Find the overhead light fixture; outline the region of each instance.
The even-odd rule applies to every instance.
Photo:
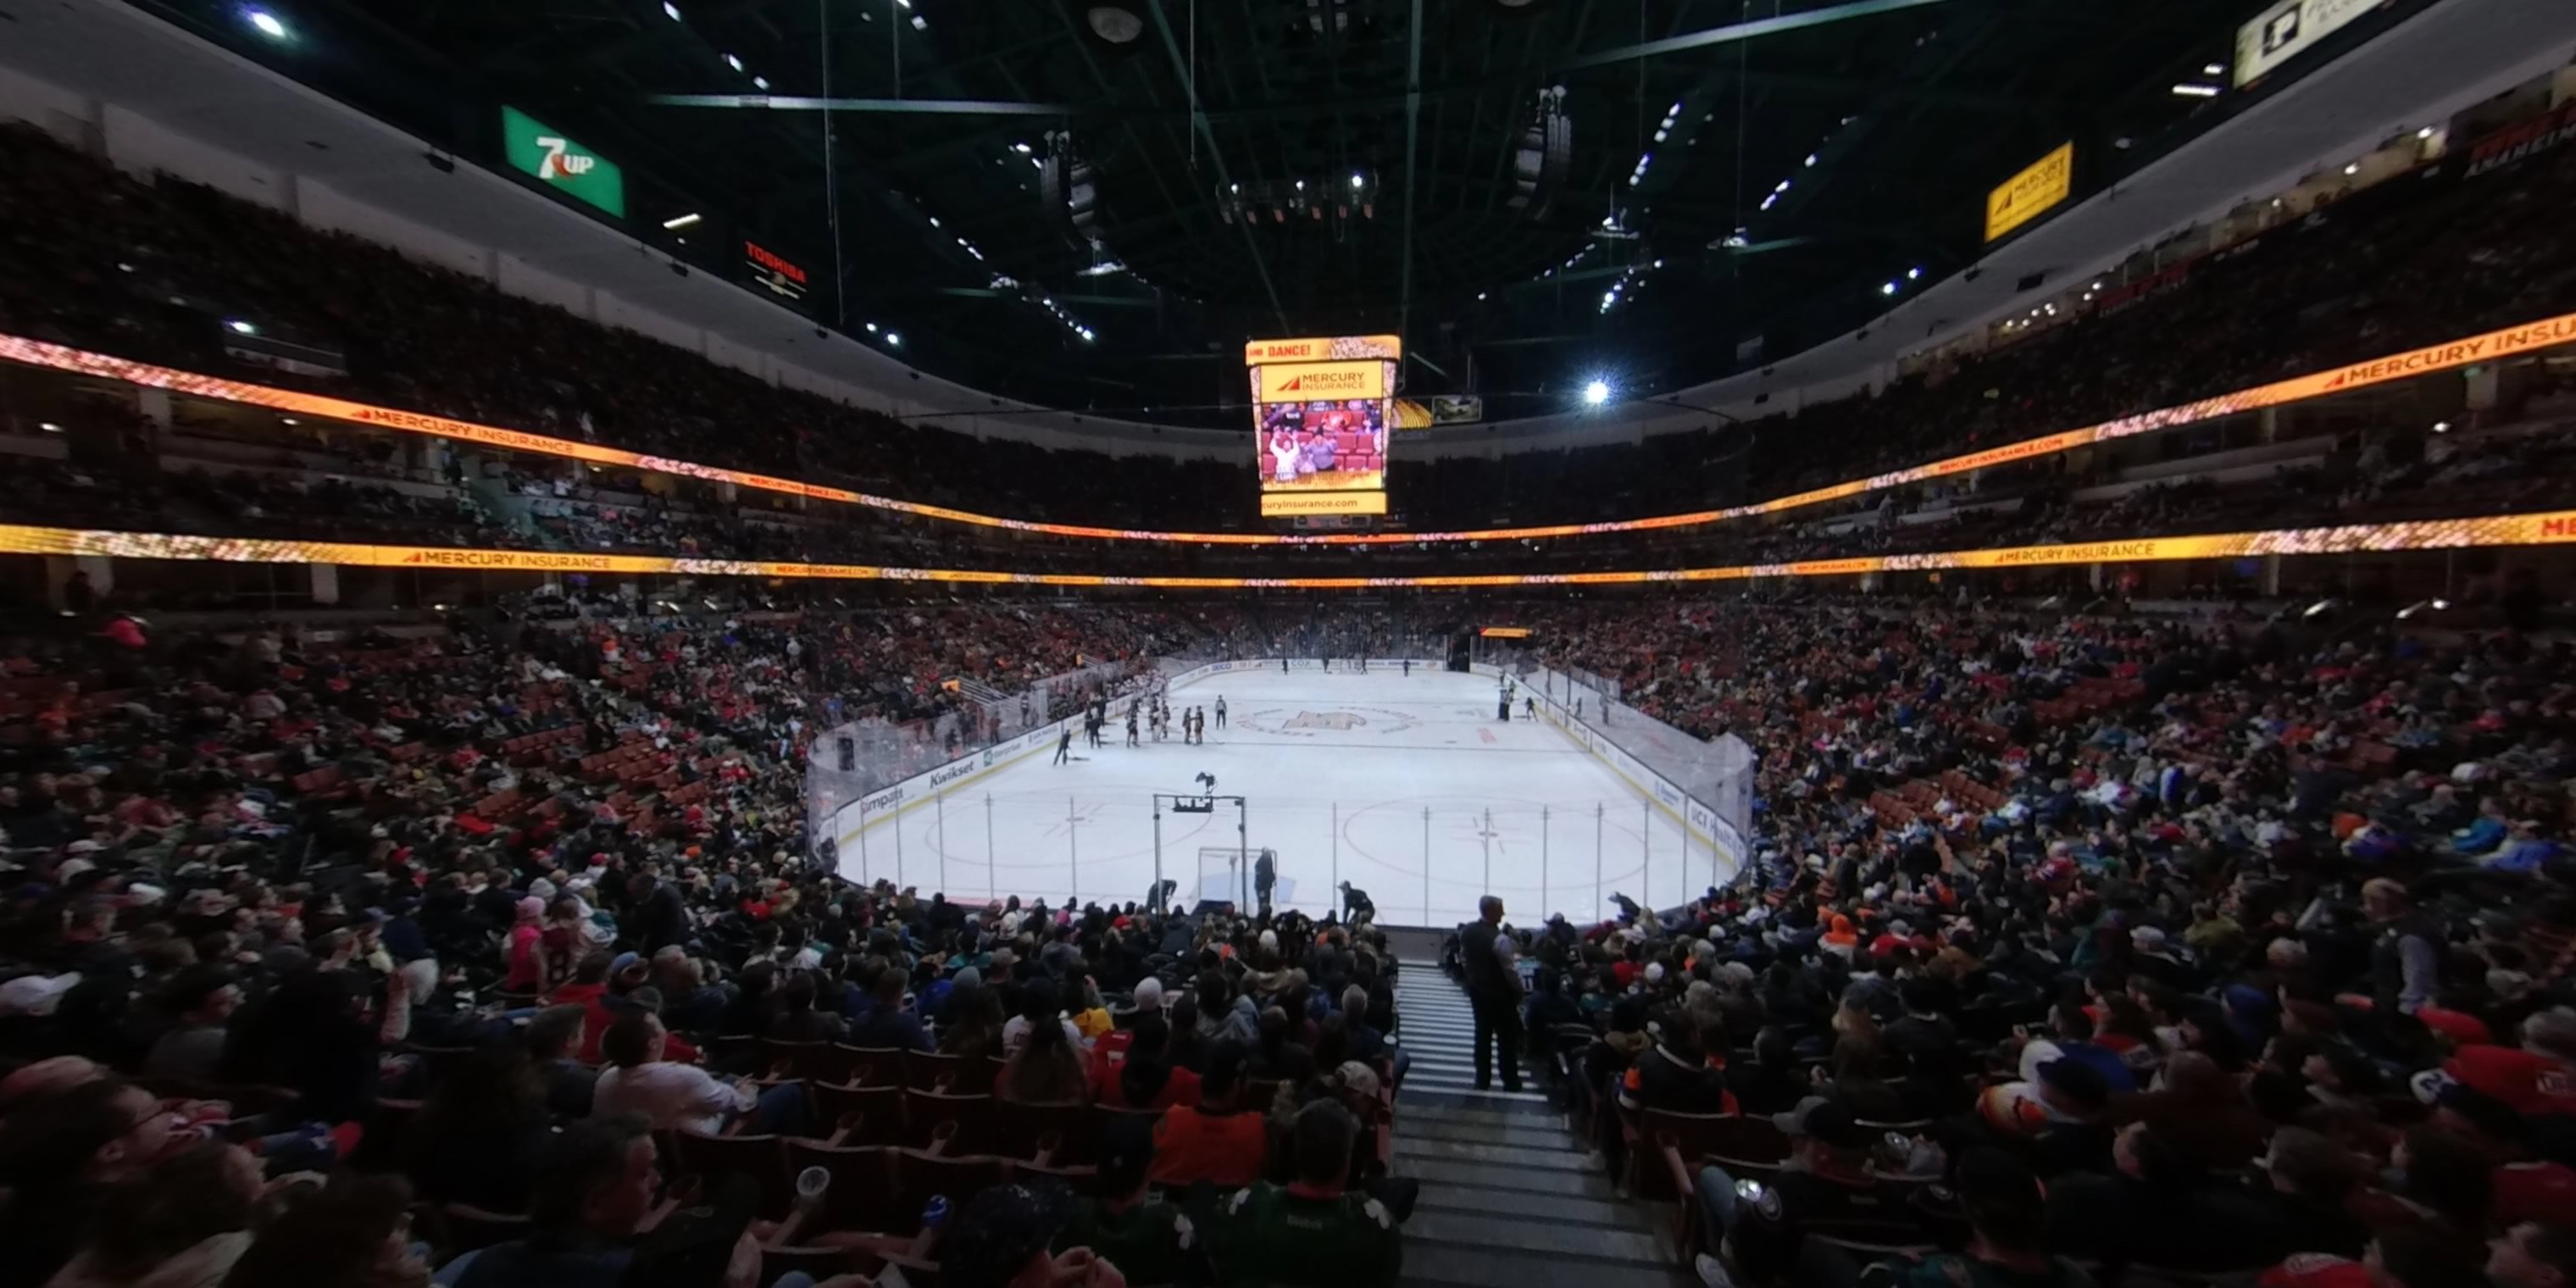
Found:
[[[1015,142],[1011,145],[1014,152],[1024,155],[1032,154],[1033,149],[1030,145],[1024,142]]]
[[[238,334],[247,335],[257,334],[258,329],[256,325],[250,321],[239,319],[231,319],[226,321],[225,326],[230,330]]]
[[[891,347],[901,347],[902,339],[899,333],[889,332],[885,333],[886,343]]]
[[[2435,422],[2431,427],[2431,431],[2436,434],[2448,433],[2452,427],[2448,420]]]
[[[917,31],[926,31],[928,25],[925,17],[916,14],[910,18],[910,25]]]
[[[675,231],[690,227],[702,222],[703,216],[696,212],[689,212],[663,220],[662,225],[666,230]]]
[[[752,77],[755,87],[762,90],[766,90],[770,88],[770,81],[764,76],[756,75]]]
[[[2342,172],[2345,176],[2349,177],[2357,175],[2360,169],[2359,163],[2349,163],[2343,168]]]
[[[264,36],[274,40],[282,40],[288,38],[289,30],[279,18],[267,10],[255,8],[244,13],[245,21]]]
[[[1881,290],[1883,296],[1893,296],[1899,289],[1898,284],[1894,281],[1890,281],[1883,284]]]
[[[2221,91],[2217,86],[2198,83],[2179,83],[2171,86],[2171,92],[2174,96],[2192,98],[2213,98],[2219,95]]]
[[[1365,185],[1365,180],[1363,175],[1355,172],[1350,177],[1350,186],[1354,189],[1362,189]]]
[[[682,20],[682,15],[677,5],[669,0],[663,0],[662,10],[670,20],[677,21]]]
[[[2414,136],[2419,140],[2429,140],[2438,132],[2434,126],[2427,126],[2419,129]]]
[[[739,72],[744,70],[744,62],[736,55],[727,52],[722,58],[731,69]]]
[[[1609,400],[1611,389],[1604,380],[1595,379],[1587,383],[1583,391],[1584,402],[1591,406],[1601,406]]]
[[[1819,158],[1818,154],[1811,153],[1806,156],[1804,160],[1804,167],[1814,167],[1818,162]]]
[[[1922,274],[1922,269],[1919,266],[1908,269],[1907,276],[1907,280],[1919,280]]]
[[[1115,46],[1130,45],[1140,39],[1144,29],[1144,20],[1135,9],[1126,4],[1097,3],[1088,6],[1085,12],[1085,24],[1093,36],[1107,44]]]
[[[880,329],[878,324],[871,321],[865,324],[865,330],[872,334],[877,333]]]
[[[2212,62],[2204,65],[2202,74],[2214,77],[2224,75],[2226,70],[2223,64]]]
[[[52,422],[40,422],[39,427],[43,432],[60,434],[64,431],[60,424]]]

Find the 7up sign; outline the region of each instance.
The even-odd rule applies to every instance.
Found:
[[[501,108],[505,150],[509,166],[613,216],[622,217],[625,212],[622,173],[618,166],[596,155],[566,135],[511,107]]]

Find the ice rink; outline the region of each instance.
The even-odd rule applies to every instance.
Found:
[[[1051,747],[914,801],[840,850],[844,873],[972,898],[998,893],[1113,902],[1142,901],[1158,869],[1154,793],[1199,795],[1198,773],[1215,776],[1214,794],[1244,796],[1244,841],[1279,855],[1279,904],[1324,913],[1340,880],[1368,892],[1384,924],[1447,925],[1472,918],[1480,894],[1501,894],[1513,921],[1528,924],[1559,910],[1578,920],[1614,911],[1613,891],[1662,908],[1685,901],[1734,869],[1606,764],[1545,720],[1496,720],[1497,681],[1488,677],[1376,663],[1363,675],[1343,670],[1221,673],[1172,690],[1175,723],[1168,741],[1125,747],[1124,703],[1114,704],[1105,748],[1090,749],[1077,731],[1071,763],[1055,766]],[[1237,845],[1237,811],[1221,799],[1212,814],[1162,814],[1159,861],[1183,904],[1202,893],[1202,850]],[[1178,711],[1205,707],[1210,725],[1205,746],[1180,742]],[[1228,728],[1214,727],[1218,698],[1228,705]],[[1227,875],[1219,868],[1208,883],[1221,890]]]

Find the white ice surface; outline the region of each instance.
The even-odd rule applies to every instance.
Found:
[[[1578,920],[1612,912],[1613,891],[1660,908],[1682,903],[1713,882],[1711,852],[1602,762],[1546,722],[1496,720],[1496,682],[1485,677],[1379,664],[1367,672],[1223,673],[1174,691],[1174,707],[1206,707],[1211,729],[1204,747],[1170,740],[1125,747],[1123,706],[1114,706],[1105,749],[1089,749],[1077,734],[1071,764],[1055,766],[1051,747],[915,804],[842,851],[844,875],[947,891],[952,900],[1014,894],[1106,902],[1141,901],[1157,873],[1153,793],[1198,794],[1197,773],[1214,774],[1217,793],[1246,796],[1246,841],[1278,852],[1282,904],[1323,913],[1343,879],[1368,892],[1383,924],[1446,926],[1472,918],[1480,894],[1500,894],[1512,921],[1529,925],[1558,910]],[[1184,904],[1198,892],[1201,849],[1236,845],[1236,811],[1222,801],[1212,815],[1162,815],[1160,874],[1178,882]],[[1229,728],[1213,727],[1218,697],[1229,706]]]

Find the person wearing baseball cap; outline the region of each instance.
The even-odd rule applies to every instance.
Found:
[[[1841,1100],[1813,1095],[1772,1120],[1791,1140],[1791,1161],[1769,1181],[1741,1180],[1714,1165],[1702,1169],[1694,1186],[1694,1198],[1701,1206],[1704,1230],[1723,1234],[1748,1282],[1770,1282],[1804,1263],[1801,1246],[1806,1230],[1817,1223],[1912,1227],[1921,1223],[1898,1194],[1882,1186],[1867,1166],[1872,1137]],[[1704,1282],[1721,1286],[1732,1283],[1716,1257],[1702,1253],[1695,1263]],[[1928,1230],[1918,1241],[1932,1241]]]

